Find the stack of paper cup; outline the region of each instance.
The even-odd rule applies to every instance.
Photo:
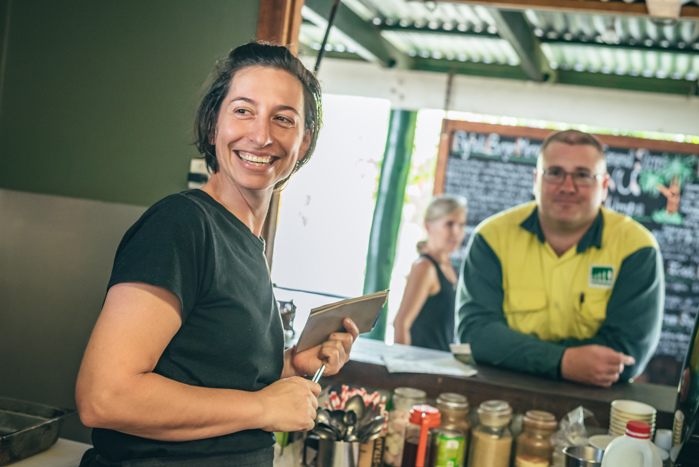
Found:
[[[647,423],[651,426],[651,439],[653,439],[655,429],[656,415],[656,409],[649,405],[641,402],[630,400],[616,400],[611,403],[609,434],[613,436],[620,436],[625,434],[627,422],[633,420],[641,421]]]
[[[677,410],[674,417],[672,433],[672,446],[678,445],[681,443],[682,439],[681,440],[684,418],[684,414],[681,410]]]

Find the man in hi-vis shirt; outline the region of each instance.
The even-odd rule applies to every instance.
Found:
[[[574,130],[552,133],[543,143],[534,176],[535,200],[495,215],[480,224],[471,237],[460,276],[456,306],[460,321],[459,334],[462,342],[470,343],[474,359],[478,362],[552,378],[561,378],[591,385],[606,386],[638,376],[642,372],[657,346],[661,328],[664,297],[663,263],[657,242],[649,231],[629,217],[602,207],[609,181],[603,148],[594,136]]]

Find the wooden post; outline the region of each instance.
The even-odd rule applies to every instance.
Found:
[[[260,4],[257,29],[257,40],[266,41],[271,43],[288,47],[294,55],[298,55],[298,40],[300,25],[302,20],[301,9],[305,0],[260,0]],[[276,191],[272,197],[267,215],[262,231],[262,236],[266,243],[265,253],[270,271],[272,267],[272,257],[277,224],[280,194]]]

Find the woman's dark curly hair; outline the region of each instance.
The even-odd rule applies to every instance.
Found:
[[[233,78],[238,71],[253,66],[273,68],[286,71],[297,78],[303,86],[305,131],[311,133],[311,140],[307,152],[297,163],[289,177],[277,183],[275,189],[283,187],[291,175],[310,160],[315,148],[322,121],[322,109],[320,84],[314,75],[285,47],[258,41],[245,44],[232,50],[226,59],[219,62],[211,78],[212,82],[197,111],[194,122],[195,145],[205,159],[208,168],[211,173],[215,173],[219,170],[214,143],[216,127],[222,102],[227,95]]]

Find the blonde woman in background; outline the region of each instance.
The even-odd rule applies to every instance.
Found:
[[[449,345],[455,341],[455,290],[457,275],[450,261],[450,254],[457,250],[464,241],[467,210],[465,198],[446,195],[438,195],[431,201],[426,211],[424,222],[428,240],[417,243],[417,249],[420,256],[414,263],[408,277],[401,304],[394,322],[395,338],[396,343],[449,351]]]

